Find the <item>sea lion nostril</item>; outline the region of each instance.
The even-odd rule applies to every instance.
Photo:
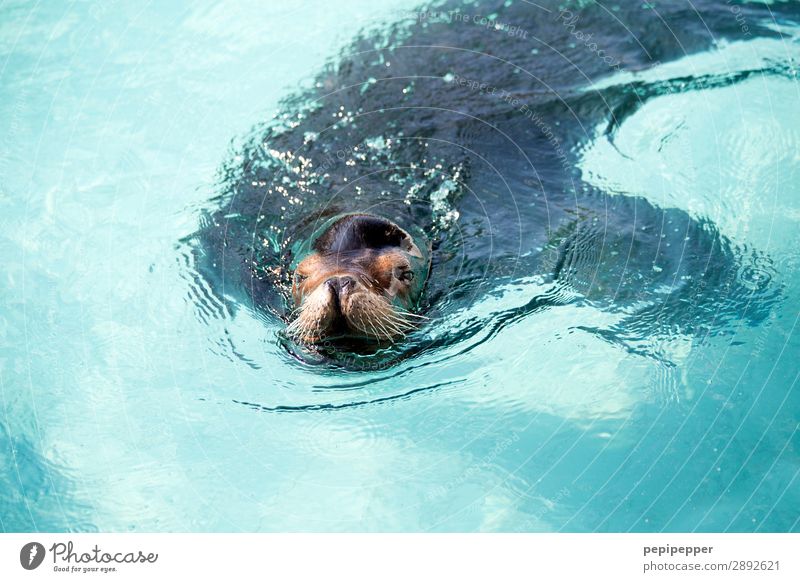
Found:
[[[355,286],[355,278],[348,276],[329,277],[325,282],[326,287],[328,288],[336,295],[349,291]]]
[[[350,290],[353,286],[354,287],[356,282],[354,278],[349,276],[339,277],[340,285],[340,291]]]
[[[333,295],[338,295],[341,286],[340,281],[338,277],[332,277],[327,279],[324,284],[326,288],[327,288],[335,294]]]

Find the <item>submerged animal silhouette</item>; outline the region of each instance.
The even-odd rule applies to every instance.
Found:
[[[238,289],[251,305],[287,322],[292,337],[311,342],[342,327],[380,341],[412,329],[410,316],[392,329],[357,322],[342,302],[351,284],[369,298],[361,274],[374,281],[380,278],[360,263],[370,245],[339,252],[330,241],[304,260],[324,224],[336,217],[367,214],[393,225],[403,225],[412,241],[422,231],[431,244],[430,276],[419,307],[433,318],[444,296],[447,309],[466,306],[501,283],[537,274],[554,285],[554,292],[508,314],[516,318],[559,301],[559,289],[568,289],[585,301],[621,313],[617,337],[637,338],[635,349],[649,350],[641,339],[678,329],[685,334],[723,328],[732,318],[760,319],[777,292],[766,284],[755,288],[740,279],[741,264],[756,261],[769,273],[769,259],[754,250],[736,247],[713,224],[675,208],[660,208],[644,198],[607,193],[584,181],[577,164],[583,146],[601,132],[610,136],[644,102],[663,93],[684,90],[681,79],[648,86],[628,82],[595,84],[624,70],[641,70],[709,47],[720,38],[746,38],[722,2],[659,2],[657,14],[632,5],[613,13],[594,3],[568,14],[556,2],[516,3],[493,1],[472,6],[455,3],[414,14],[379,32],[361,36],[317,76],[313,87],[285,100],[275,118],[253,131],[256,137],[226,165],[219,207],[206,216],[199,234],[201,269],[227,296]],[[378,255],[391,257],[383,272],[398,275],[381,284],[381,301],[360,314],[388,310],[385,291],[391,288],[402,299],[401,283],[409,252],[392,254],[388,244]],[[574,40],[578,31],[614,57],[614,66]],[[481,13],[527,34],[506,34],[502,28],[475,25]],[[761,35],[772,33],[758,24],[763,8],[741,6]],[[421,290],[419,277],[409,301],[396,304],[409,314]],[[328,282],[345,262],[342,274],[353,279]],[[707,84],[736,82],[742,79],[704,79]],[[649,31],[630,43],[629,30]]]

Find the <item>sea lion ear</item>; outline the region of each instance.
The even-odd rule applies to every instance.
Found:
[[[401,245],[402,249],[409,254],[414,257],[422,259],[423,255],[421,251],[410,235],[406,232],[401,230],[404,235]]]

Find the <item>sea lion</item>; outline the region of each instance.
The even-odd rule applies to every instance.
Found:
[[[661,338],[681,333],[706,337],[741,323],[763,319],[778,292],[770,283],[771,261],[762,252],[729,241],[707,218],[658,204],[640,194],[622,195],[587,179],[580,167],[582,153],[594,139],[608,139],[612,145],[619,126],[647,102],[665,95],[739,82],[761,69],[733,77],[709,75],[690,82],[678,74],[649,83],[618,75],[622,71],[642,71],[714,46],[718,39],[745,40],[722,0],[659,3],[658,12],[631,5],[612,12],[593,2],[567,13],[556,0],[532,3],[492,0],[467,6],[455,1],[429,12],[411,14],[378,33],[361,35],[316,76],[313,86],[285,99],[272,119],[255,128],[223,168],[219,196],[201,223],[198,267],[221,296],[283,321],[292,337],[308,343],[337,330],[310,323],[321,316],[375,341],[402,337],[347,319],[331,298],[345,281],[325,283],[344,263],[363,297],[372,297],[351,272],[365,269],[334,250],[339,240],[352,240],[345,222],[316,239],[320,225],[341,216],[367,213],[426,233],[432,252],[425,294],[411,293],[421,313],[433,319],[453,317],[504,286],[525,282],[533,293],[528,303],[461,320],[460,326],[427,326],[426,347],[447,345],[480,333],[496,333],[500,326],[573,300],[619,315],[604,328],[588,321],[585,329],[640,353],[661,357]],[[473,24],[491,13],[494,22],[526,31],[524,36]],[[777,34],[759,23],[765,9],[742,6],[761,35]],[[613,57],[613,65],[575,40],[579,33]],[[315,239],[321,246],[305,265],[301,259]],[[753,264],[762,275],[752,281],[746,275]],[[312,265],[308,281],[294,279]],[[409,308],[397,300],[391,315]],[[649,31],[631,42],[630,30]]]
[[[427,241],[415,240],[410,233],[388,219],[367,214],[348,214],[328,221],[310,241],[310,252],[299,261],[293,272],[292,296],[298,315],[287,328],[288,334],[302,343],[313,343],[342,337],[384,341],[400,337],[413,328],[423,317],[413,312],[430,268],[430,255]]]

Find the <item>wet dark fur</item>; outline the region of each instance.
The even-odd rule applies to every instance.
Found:
[[[379,217],[367,217],[355,215],[347,217],[337,223],[315,240],[313,247],[317,252],[336,253],[365,248],[377,249],[386,246],[399,246],[401,241],[405,237],[404,233],[393,224]]]
[[[251,141],[223,169],[218,207],[205,217],[199,236],[200,267],[224,295],[235,295],[252,307],[286,319],[292,261],[299,246],[325,218],[339,213],[367,211],[426,230],[434,244],[434,259],[425,303],[432,317],[470,305],[501,283],[537,274],[557,284],[550,295],[532,298],[529,305],[495,316],[495,326],[565,300],[559,289],[576,290],[583,300],[629,315],[614,332],[615,341],[678,331],[695,334],[723,329],[732,321],[761,319],[778,292],[768,284],[772,264],[759,250],[736,246],[718,232],[714,224],[673,208],[659,208],[647,200],[600,191],[585,182],[575,166],[577,151],[600,130],[612,136],[624,119],[653,97],[701,86],[722,86],[765,71],[744,72],[737,79],[710,77],[611,86],[601,90],[585,90],[590,85],[621,70],[640,70],[711,47],[715,42],[777,35],[763,25],[798,7],[744,5],[739,8],[750,29],[746,35],[725,1],[654,2],[655,9],[645,11],[639,2],[621,3],[617,12],[595,3],[566,17],[555,2],[539,1],[550,13],[523,2],[497,1],[423,9],[445,12],[459,6],[463,14],[496,15],[496,21],[525,30],[525,38],[465,22],[442,22],[430,17],[404,18],[386,31],[366,32],[316,77],[313,88],[286,98],[278,117],[254,128]],[[448,179],[453,185],[450,198],[460,217],[449,222],[436,215],[432,199]],[[576,27],[621,63],[614,68],[574,39]],[[742,271],[751,267],[763,270],[765,283],[754,287],[741,280]],[[487,89],[477,90],[453,81],[453,77],[485,83]],[[375,137],[391,141],[391,148],[371,148]],[[536,115],[533,119],[520,115],[520,103]],[[359,233],[359,244],[369,241],[369,233]],[[491,93],[490,86],[504,90],[503,97]],[[302,198],[302,204],[289,203],[292,196]]]

